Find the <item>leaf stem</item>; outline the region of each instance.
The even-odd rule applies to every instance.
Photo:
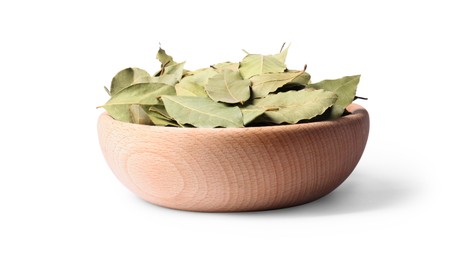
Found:
[[[111,96],[110,90],[105,86],[104,87],[104,88],[108,95]]]
[[[271,108],[267,108],[266,111],[279,111],[279,108],[277,107],[273,107]]]
[[[367,100],[369,99],[365,97],[356,96],[355,95],[354,100],[358,99]]]

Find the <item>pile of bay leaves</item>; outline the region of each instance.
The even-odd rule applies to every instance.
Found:
[[[273,55],[248,54],[239,62],[224,62],[193,71],[186,70],[183,62],[177,62],[162,49],[158,50],[157,57],[161,64],[160,70],[152,76],[144,70],[136,68],[128,68],[121,71],[112,79],[110,89],[105,88],[110,96],[109,101],[102,106],[114,119],[126,122],[149,125],[183,127],[242,127],[300,123],[338,118],[344,114],[346,107],[354,100],[360,75],[350,76],[311,84],[310,75],[304,70],[291,70],[287,68],[285,61],[289,47]]]

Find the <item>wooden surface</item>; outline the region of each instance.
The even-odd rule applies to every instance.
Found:
[[[120,122],[103,113],[98,120],[98,131],[100,143],[105,159],[113,172],[122,183],[141,198],[152,203],[165,207],[196,211],[247,211],[271,209],[292,206],[310,202],[327,194],[340,185],[350,174],[358,163],[366,144],[369,130],[369,119],[367,111],[358,105],[352,104],[347,108],[352,114],[336,120],[304,124],[268,127],[215,129],[195,128],[175,128],[139,125]]]

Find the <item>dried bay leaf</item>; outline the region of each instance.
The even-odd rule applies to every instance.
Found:
[[[210,66],[213,68],[218,72],[222,72],[224,70],[237,71],[239,68],[240,64],[239,62],[233,63],[235,62],[222,62],[224,63],[220,63]]]
[[[232,71],[228,70],[224,70],[224,71],[214,76],[209,79],[205,89],[209,97],[213,100],[217,102],[232,103],[230,104],[238,103],[242,103],[250,98],[250,87],[251,83],[250,80],[244,80],[239,72]]]
[[[167,75],[155,76],[157,77],[153,76],[144,77],[137,79],[134,83],[134,84],[143,83],[162,83],[167,85],[174,86],[179,81],[177,77],[175,75],[171,74],[165,74]]]
[[[212,68],[205,68],[196,71],[190,72],[190,74],[182,79],[175,87],[177,96],[194,96],[207,97],[207,94],[204,88],[208,81],[208,79],[212,77],[218,73]]]
[[[158,104],[157,97],[164,95],[172,95],[176,94],[173,87],[165,84],[159,83],[141,83],[130,86],[112,97],[104,106],[121,105],[141,104],[142,105],[153,105]]]
[[[178,83],[181,78],[179,75],[171,74],[166,74],[158,77],[156,82],[161,83],[172,86],[174,86]]]
[[[175,85],[176,95],[179,96],[192,96],[207,97],[207,93],[205,91],[204,86],[199,85],[194,83],[190,81],[182,81]]]
[[[161,98],[170,117],[175,119],[179,125],[190,124],[196,127],[207,127],[211,128],[216,127],[243,127],[243,121],[241,112],[238,107],[232,107],[219,103],[215,102],[209,98],[205,97],[175,96],[165,95]]]
[[[156,105],[154,106],[150,106],[147,111],[146,109],[147,114],[154,124],[160,126],[173,126],[177,127],[179,126],[176,121],[169,116],[164,106],[162,105]]]
[[[285,62],[288,52],[289,46],[290,48],[290,44],[285,48],[284,49],[284,44],[282,47],[280,53],[272,55],[276,58],[283,63],[285,63]]]
[[[286,65],[278,58],[272,55],[249,54],[241,61],[239,70],[241,74],[244,79],[248,79],[255,75],[259,75],[269,73],[282,72],[286,70]]]
[[[250,80],[253,82],[251,88],[253,92],[253,98],[257,98],[264,97],[280,88],[286,84],[291,83],[295,83],[303,85],[307,85],[310,79],[310,75],[303,71],[288,71],[286,72],[265,74],[253,76]]]
[[[169,120],[168,120],[157,113],[152,111],[148,111],[147,114],[149,118],[152,122],[154,125],[161,126],[169,126],[178,127],[179,125],[173,121]]]
[[[149,107],[148,111],[154,112],[160,115],[166,119],[171,120],[173,120],[173,118],[171,118],[163,105],[158,104],[158,105],[153,106]]]
[[[144,83],[162,83],[158,81],[160,81],[160,77],[148,76],[144,76],[146,77],[141,77],[135,80],[132,85]]]
[[[253,104],[247,107],[248,109],[258,108],[265,109],[266,121],[278,124],[285,123],[294,124],[302,120],[307,120],[322,114],[324,112],[335,103],[337,96],[332,92],[321,90],[310,91],[306,90],[302,90],[298,91],[291,91],[268,95],[264,98],[253,100]]]
[[[116,120],[124,122],[132,123],[132,119],[130,111],[130,105],[113,105],[109,106],[103,105],[105,106],[102,106],[110,116]]]
[[[172,56],[168,55],[165,50],[164,50],[160,47],[157,53],[157,58],[160,62],[161,63],[161,67],[159,71],[154,74],[155,77],[160,76],[167,74],[171,74],[175,75],[178,81],[181,79],[185,71],[184,70],[184,62],[179,63],[174,61]]]
[[[182,63],[177,63],[166,67],[162,74],[159,76],[169,75],[173,75],[178,81],[181,80],[182,77],[184,72],[184,68],[185,62],[180,62]]]
[[[157,53],[157,59],[161,62],[160,71],[153,76],[143,70],[136,68],[128,68],[119,72],[114,76],[109,89],[104,88],[110,97],[108,102],[102,106],[114,119],[126,122],[162,126],[191,127],[236,127],[302,123],[337,118],[344,114],[344,109],[354,100],[360,76],[345,77],[311,84],[310,75],[304,71],[287,70],[285,63],[290,46],[284,44],[278,54],[269,55],[251,54],[245,51],[246,55],[241,62],[224,62],[215,64],[207,68],[190,71],[184,69],[185,63],[176,61],[160,47]]]
[[[211,68],[204,68],[194,71],[188,72],[187,76],[186,76],[180,81],[189,81],[201,86],[205,86],[207,83],[209,78],[213,77],[214,76],[218,73],[215,69]]]
[[[132,122],[132,116],[130,110],[130,106],[134,104],[147,105],[154,105],[159,103],[157,97],[164,95],[174,95],[175,93],[174,87],[170,86],[160,83],[140,83],[131,86],[121,91],[112,97],[106,104],[102,106],[114,119],[121,121],[128,122]]]
[[[150,75],[149,73],[144,70],[137,68],[127,68],[125,69],[120,71],[113,77],[110,88],[110,94],[113,95],[132,85],[138,79],[144,77],[149,77]]]
[[[165,50],[160,47],[157,53],[157,54],[156,58],[160,61],[161,65],[162,68],[166,66],[168,66],[176,64],[176,63],[173,59],[173,57],[167,54]]]
[[[334,119],[342,116],[346,107],[353,102],[356,94],[357,86],[360,80],[360,75],[355,75],[353,76],[348,76],[336,79],[330,80],[324,80],[317,83],[312,84],[308,85],[308,87],[330,91],[336,94],[338,98],[333,107],[331,114],[331,118]]]
[[[154,125],[152,121],[149,117],[145,110],[143,109],[141,105],[136,104],[132,104],[129,108],[132,120],[132,123],[139,124],[150,125]]]
[[[243,108],[241,108],[242,116],[243,114],[243,122],[245,126],[246,126],[257,118],[262,115],[266,112],[266,110],[265,108],[261,108],[252,106],[251,107]]]

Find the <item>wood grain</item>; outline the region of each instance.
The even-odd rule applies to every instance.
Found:
[[[367,111],[357,104],[352,104],[347,108],[351,114],[333,121],[328,121],[293,125],[247,128],[178,128],[149,126],[126,123],[115,120],[105,113],[100,116],[98,122],[99,141],[105,158],[112,171],[123,184],[142,199],[161,206],[184,210],[213,212],[265,210],[293,206],[309,202],[328,194],[341,184],[355,168],[361,157],[367,141],[369,129],[369,117]]]

